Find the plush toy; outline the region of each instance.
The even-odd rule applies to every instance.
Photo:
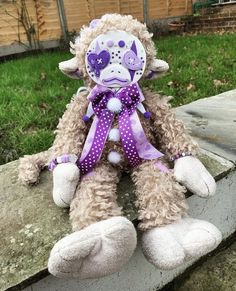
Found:
[[[215,193],[215,181],[197,158],[198,147],[186,132],[183,123],[176,118],[168,103],[169,99],[148,90],[142,90],[138,84],[140,78],[153,79],[168,70],[168,64],[156,58],[156,49],[146,26],[131,17],[117,14],[107,14],[97,20],[93,20],[88,27],[84,26],[74,44],[71,44],[71,52],[75,55],[72,59],[59,64],[60,70],[70,77],[84,80],[89,89],[80,90],[68,106],[56,130],[56,137],[51,149],[43,153],[22,158],[20,166],[20,178],[25,184],[35,183],[38,179],[40,169],[48,164],[53,176],[53,198],[58,207],[70,207],[70,218],[74,232],[57,242],[51,252],[48,264],[49,272],[58,277],[96,278],[118,272],[131,257],[136,246],[136,230],[131,222],[122,215],[122,209],[117,205],[116,192],[121,171],[129,170],[136,189],[139,225],[142,234],[141,243],[145,257],[159,269],[173,269],[190,259],[203,255],[214,249],[222,240],[220,231],[210,223],[187,216],[187,205],[185,197],[186,187],[193,193],[202,197],[209,197]],[[168,168],[169,161],[174,165],[173,169]]]

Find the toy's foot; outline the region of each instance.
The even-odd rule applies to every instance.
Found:
[[[142,246],[144,254],[148,260],[158,268],[161,269],[173,269],[181,265],[185,261],[202,256],[213,250],[218,246],[222,239],[221,233],[215,226],[208,222],[190,218],[185,218],[169,225],[152,229],[144,233],[142,240]]]
[[[191,223],[188,231],[184,238],[183,237],[182,243],[185,253],[189,258],[199,257],[204,255],[208,253],[214,249],[219,245],[222,240],[222,235],[220,231],[212,224],[206,221],[191,219],[193,223]]]
[[[50,273],[58,277],[65,278],[79,278],[83,279],[90,278],[96,278],[108,275],[119,271],[123,265],[127,263],[133,253],[137,243],[136,231],[132,223],[127,219],[123,217],[115,217],[95,223],[80,231],[78,231],[67,236],[56,243],[51,252],[48,264],[48,268]]]
[[[185,255],[183,247],[178,242],[174,236],[171,233],[167,227],[158,227],[148,231],[143,235],[142,240],[142,246],[143,252],[148,261],[160,269],[166,270],[175,268],[183,263],[185,259]]]

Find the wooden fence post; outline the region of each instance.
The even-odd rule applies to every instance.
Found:
[[[62,33],[63,38],[66,39],[67,37],[68,29],[66,16],[64,6],[63,0],[57,0],[58,11],[60,20],[60,22]]]
[[[148,9],[148,0],[143,0],[143,7],[144,17],[144,21],[147,25],[149,20]]]

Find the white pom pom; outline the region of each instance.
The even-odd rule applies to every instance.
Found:
[[[112,98],[108,101],[107,106],[108,110],[110,110],[110,111],[118,113],[121,109],[122,108],[122,104],[120,100],[118,98],[114,97]]]
[[[112,128],[109,133],[109,140],[111,141],[118,142],[120,139],[120,134],[119,129],[115,128]]]
[[[108,156],[108,161],[113,164],[118,164],[121,160],[121,155],[118,153],[114,151],[113,151],[109,153]]]

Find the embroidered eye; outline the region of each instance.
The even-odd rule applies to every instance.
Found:
[[[100,71],[106,67],[110,60],[110,55],[108,51],[104,50],[98,54],[94,53],[90,53],[87,58],[89,63],[91,67],[91,71],[93,71],[98,78],[100,75]]]
[[[123,56],[123,60],[122,61],[127,68],[134,71],[142,69],[142,62],[138,56],[131,50],[130,50],[126,52],[125,52]]]

